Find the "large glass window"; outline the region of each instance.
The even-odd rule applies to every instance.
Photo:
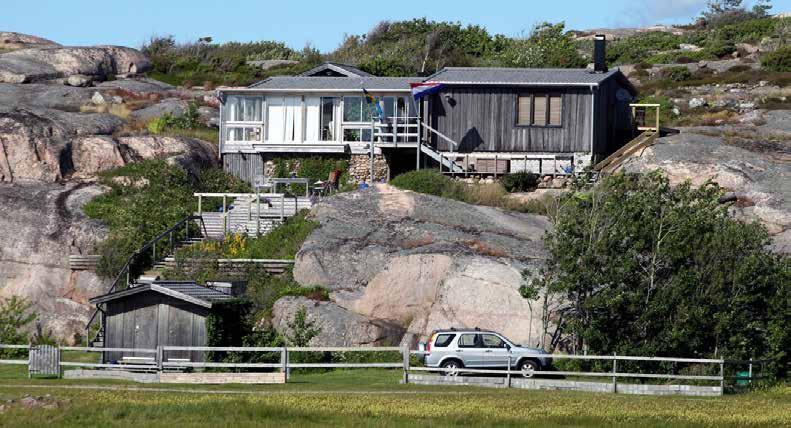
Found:
[[[479,338],[477,334],[464,334],[460,336],[458,343],[458,347],[463,348],[473,348],[478,346]]]
[[[349,96],[343,98],[343,122],[370,122],[375,115],[374,111],[375,107],[371,105],[365,97],[359,96]]]
[[[491,334],[483,334],[482,336],[483,346],[486,348],[505,348],[506,344],[501,338],[495,335]]]
[[[223,107],[224,114],[226,122],[251,122],[262,123],[262,110],[263,97],[253,96],[229,95],[226,100],[226,104]]]

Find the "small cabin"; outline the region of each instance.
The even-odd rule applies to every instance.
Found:
[[[102,311],[104,329],[103,348],[125,348],[154,349],[158,346],[207,346],[206,319],[215,303],[232,299],[232,295],[226,291],[199,285],[194,282],[170,281],[156,281],[92,298],[90,302],[98,306]],[[171,351],[167,353],[167,358],[182,358],[194,361],[204,361],[204,352]],[[138,354],[112,351],[105,352],[103,358],[105,362],[119,361],[126,357],[154,357],[150,354]]]

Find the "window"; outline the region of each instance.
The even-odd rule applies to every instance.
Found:
[[[479,342],[478,337],[480,335],[472,334],[464,334],[460,336],[458,343],[458,347],[463,348],[472,348],[477,347],[477,343]]]
[[[343,98],[343,122],[370,122],[374,116],[375,107],[371,106],[367,99],[361,96],[351,96]]]
[[[455,336],[455,334],[441,334],[436,337],[433,347],[446,347],[451,343]]]
[[[344,127],[343,134],[343,141],[348,142],[372,142],[372,130],[370,127],[364,128],[348,128]]]
[[[482,337],[483,347],[488,348],[506,348],[506,343],[499,337],[495,335],[491,334],[483,334]]]
[[[261,141],[261,135],[262,127],[250,127],[235,126],[226,128],[226,141],[233,142],[250,142]]]
[[[226,103],[223,107],[226,122],[251,122],[262,123],[262,107],[263,97],[243,96],[231,95],[227,97]]]
[[[562,96],[559,94],[526,94],[518,96],[517,103],[517,114],[516,123],[520,126],[562,126]]]
[[[335,120],[334,106],[337,99],[336,97],[321,97],[320,110],[321,108],[320,117],[320,141],[335,141],[335,130],[334,132]]]

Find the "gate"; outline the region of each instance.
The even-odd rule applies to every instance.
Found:
[[[54,346],[48,345],[39,345],[35,346],[31,346],[29,350],[29,377],[31,377],[35,374],[42,375],[51,375],[60,376],[60,349]]]

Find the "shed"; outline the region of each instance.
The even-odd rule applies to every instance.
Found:
[[[104,348],[126,348],[153,349],[159,346],[206,346],[207,341],[206,326],[206,319],[214,303],[235,298],[231,294],[214,288],[202,286],[190,281],[155,281],[148,284],[144,284],[96,297],[89,301],[102,309],[102,317],[105,328]],[[167,358],[189,358],[193,361],[203,361],[205,353],[201,352],[170,351]],[[126,357],[150,357],[150,354],[137,354],[125,352],[105,352],[103,357],[105,362],[116,361]]]

